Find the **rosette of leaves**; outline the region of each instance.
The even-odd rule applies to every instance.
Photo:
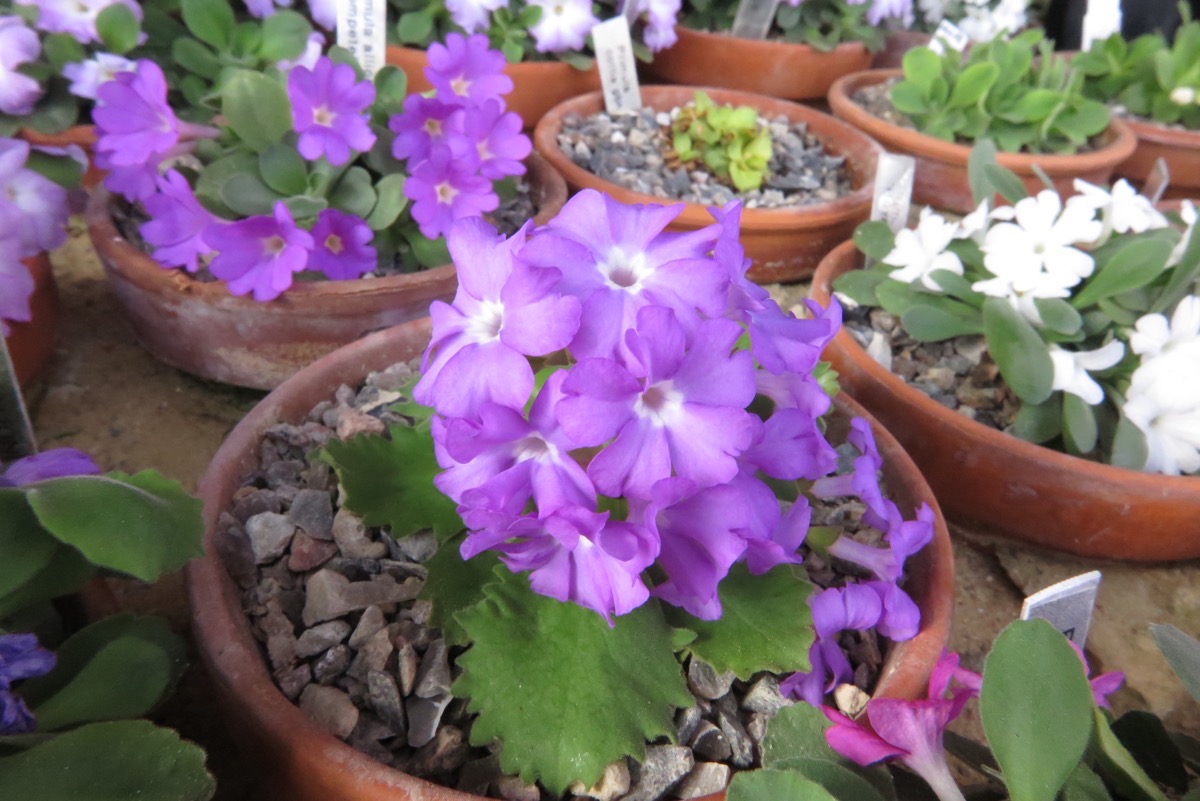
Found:
[[[773,150],[773,143],[767,126],[759,122],[757,110],[749,106],[717,105],[704,91],[697,91],[693,102],[683,107],[671,125],[672,147],[680,160],[689,164],[701,163],[718,177],[730,181],[740,193],[759,188],[765,180]]]
[[[1084,74],[1067,60],[1054,56],[1052,46],[1040,29],[1031,29],[1009,40],[998,39],[973,46],[965,56],[949,47],[941,56],[928,48],[915,48],[904,55],[903,78],[891,88],[890,99],[895,109],[908,117],[918,132],[947,141],[972,144],[984,138],[994,141],[1001,151],[1070,154],[1087,146],[1090,140],[1108,127],[1111,118],[1107,106],[1083,95]]]
[[[797,5],[779,3],[769,36],[788,42],[808,45],[821,52],[828,52],[844,42],[860,42],[873,52],[883,49],[885,32],[881,27],[869,23],[866,18],[872,2],[853,3],[843,0],[805,0]],[[682,22],[690,28],[718,31],[728,30],[732,27],[739,4],[738,0],[690,0],[684,4]]]
[[[41,646],[56,652],[56,664],[48,673],[19,683],[15,691],[33,713],[37,723],[33,732],[0,736],[0,798],[142,798],[166,801],[207,801],[216,788],[205,766],[204,750],[180,739],[177,733],[144,720],[172,690],[186,666],[186,644],[162,619],[124,614],[99,620],[69,634],[61,599],[76,592],[97,575],[114,574],[151,582],[202,553],[201,503],[185,493],[178,483],[149,470],[134,474],[70,475],[0,489],[0,634],[34,632]]]
[[[981,245],[969,235],[953,239],[945,249],[962,263],[962,275],[943,269],[930,272],[936,290],[919,278],[908,283],[889,277],[896,267],[885,262],[894,251],[896,236],[882,221],[862,224],[853,235],[857,247],[873,262],[867,269],[848,272],[834,282],[834,289],[861,305],[882,308],[897,317],[910,337],[922,342],[939,342],[960,336],[983,335],[1001,377],[1022,403],[1009,432],[1026,440],[1120,466],[1139,470],[1147,458],[1144,434],[1122,413],[1122,403],[1139,360],[1127,347],[1119,363],[1092,375],[1104,389],[1104,402],[1094,405],[1054,386],[1055,371],[1049,350],[1056,345],[1083,352],[1125,338],[1142,315],[1167,312],[1190,293],[1200,274],[1200,239],[1192,226],[1190,238],[1181,248],[1180,225],[1110,236],[1089,251],[1095,265],[1091,274],[1072,288],[1070,297],[1038,297],[1032,300],[1042,323],[1036,324],[1005,298],[986,296],[972,286],[995,276],[985,268]],[[970,166],[972,190],[978,202],[999,195],[1013,204],[1027,195],[1019,178],[995,162],[995,147],[986,141],[973,150]]]
[[[1104,40],[1095,42],[1089,50],[1074,57],[1072,64],[1086,76],[1084,91],[1090,97],[1102,102],[1117,104],[1130,113],[1166,125],[1180,124],[1189,129],[1200,128],[1200,22],[1191,19],[1189,6],[1182,4],[1181,11],[1184,21],[1170,44],[1161,33],[1146,34],[1128,43],[1117,33]]]

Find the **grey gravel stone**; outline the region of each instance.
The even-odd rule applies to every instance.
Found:
[[[349,559],[379,559],[387,555],[387,547],[384,543],[370,539],[366,526],[358,516],[343,507],[338,510],[332,525],[332,535],[340,550],[342,557]]]
[[[432,558],[437,548],[437,541],[435,535],[431,532],[421,532],[411,536],[400,538],[394,540],[404,557],[413,562],[424,563]]]
[[[368,693],[367,697],[369,703],[379,717],[395,735],[406,736],[407,728],[402,698],[395,679],[384,671],[370,671],[367,677]]]
[[[330,494],[326,491],[311,489],[302,489],[296,495],[288,512],[289,519],[311,537],[322,540],[332,540],[333,510]]]
[[[713,761],[723,761],[729,759],[733,753],[729,740],[721,729],[713,723],[707,720],[701,720],[688,743],[698,756]]]
[[[262,512],[251,517],[246,521],[245,529],[249,538],[256,565],[278,560],[287,549],[296,530],[294,524],[284,515],[273,512]]]
[[[272,490],[262,489],[251,487],[244,487],[235,492],[232,513],[239,521],[244,522],[254,515],[266,512],[280,513],[283,508],[282,499],[278,493]]]
[[[694,765],[694,759],[691,749],[681,746],[664,745],[647,747],[645,761],[636,767],[632,777],[633,785],[631,790],[622,801],[655,801],[690,772]]]
[[[386,627],[387,623],[381,607],[374,605],[366,608],[363,612],[347,643],[353,649],[359,648],[378,632]]]
[[[305,688],[300,697],[300,707],[315,724],[338,737],[344,739],[353,732],[358,722],[360,713],[348,694],[336,688],[312,684]]]
[[[689,687],[696,696],[711,700],[715,700],[724,696],[730,692],[736,675],[731,671],[719,674],[711,665],[694,657],[689,660],[687,672],[687,679]]]
[[[291,543],[287,565],[288,569],[295,573],[304,573],[315,569],[331,559],[338,551],[337,546],[332,542],[312,538],[300,529],[295,534]]]
[[[386,629],[380,629],[359,648],[347,672],[352,677],[365,682],[370,672],[383,670],[394,650],[394,646]]]
[[[627,763],[622,759],[608,765],[601,777],[592,787],[586,787],[580,782],[573,783],[569,789],[576,796],[603,801],[614,801],[628,792],[631,784],[631,778]]]
[[[444,711],[452,699],[450,695],[437,698],[427,698],[411,697],[406,699],[405,706],[406,714],[409,726],[408,735],[408,743],[411,747],[418,748],[431,741],[435,736]]]
[[[345,673],[353,657],[353,653],[347,646],[339,644],[330,648],[316,660],[312,668],[314,681],[323,685],[332,684]]]
[[[717,793],[725,789],[729,782],[730,772],[729,766],[720,763],[708,762],[702,762],[696,764],[675,790],[675,794],[681,799],[691,799]]]
[[[687,743],[691,741],[702,719],[702,712],[698,707],[692,706],[676,711],[675,718],[676,736],[678,742]]]
[[[370,581],[352,583],[345,577],[328,569],[321,569],[310,577],[306,584],[306,601],[303,613],[305,625],[311,625],[338,617],[352,611],[360,610],[372,605],[402,602],[415,598],[421,587],[421,582],[412,579],[400,585],[389,576],[380,576]]]
[[[413,695],[419,666],[420,658],[412,644],[406,643],[397,645],[397,674],[402,693],[405,697]]]
[[[469,758],[470,750],[463,733],[458,727],[446,725],[438,728],[434,738],[418,749],[407,765],[407,769],[414,771],[421,775],[442,775],[451,773],[464,765]]]
[[[296,654],[299,659],[306,659],[330,648],[344,640],[351,631],[350,623],[340,620],[334,620],[319,624],[302,632],[298,639]]]
[[[426,698],[438,697],[449,694],[451,678],[447,652],[445,644],[442,639],[433,640],[422,656],[416,679],[414,694],[419,697]]]
[[[752,712],[759,712],[769,716],[773,716],[786,706],[792,703],[780,693],[778,681],[772,676],[764,676],[753,683],[748,689],[742,701],[742,708]]]
[[[742,768],[750,768],[754,762],[754,748],[753,741],[736,715],[732,715],[724,710],[719,710],[719,723],[721,731],[728,741],[732,753],[730,759],[734,766]]]
[[[497,791],[503,801],[541,801],[541,791],[536,784],[527,785],[517,777],[505,776],[496,782]]]
[[[312,683],[312,674],[311,667],[307,664],[302,664],[282,671],[276,671],[273,676],[282,693],[290,700],[296,700],[306,686]]]

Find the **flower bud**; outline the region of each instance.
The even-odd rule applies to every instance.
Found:
[[[1188,105],[1196,102],[1196,90],[1191,87],[1181,86],[1172,90],[1169,97],[1172,102],[1179,105]]]

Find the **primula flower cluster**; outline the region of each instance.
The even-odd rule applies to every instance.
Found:
[[[408,160],[410,175],[405,184],[405,195],[413,201],[412,214],[423,236],[433,239],[446,234],[455,220],[495,210],[500,202],[492,182],[526,172],[522,161],[533,149],[530,140],[522,132],[523,122],[517,114],[505,111],[504,95],[513,89],[512,79],[502,73],[506,62],[501,52],[490,49],[486,36],[450,34],[445,44],[430,45],[425,75],[436,90],[432,98],[413,94],[405,100],[403,113],[393,117],[389,127],[397,134],[392,147],[394,157]]]
[[[39,647],[36,635],[23,634],[0,634],[0,735],[13,735],[31,732],[35,729],[36,721],[22,698],[16,694],[13,686],[16,682],[48,673],[56,665],[56,656],[51,652]]]
[[[744,279],[748,263],[738,242],[740,204],[713,210],[715,224],[683,234],[664,231],[683,207],[627,206],[587,189],[570,200],[557,217],[541,228],[526,227],[506,240],[479,218],[457,221],[447,239],[461,282],[453,304],[432,304],[433,335],[413,398],[436,409],[432,432],[442,472],[434,483],[456,502],[469,531],[461,549],[465,559],[490,549],[513,571],[528,571],[534,591],[591,609],[610,620],[656,597],[707,620],[721,616],[718,585],[737,561],[758,575],[780,564],[797,563],[812,513],[807,495],[782,504],[765,480],[814,482],[814,494],[878,497],[878,454],[868,425],[856,420],[852,438],[866,459],[849,482],[831,477],[838,460],[819,423],[831,402],[814,375],[821,350],[840,327],[840,307],[809,304],[808,320],[784,312],[763,290]],[[902,522],[896,508],[879,499],[876,506],[888,525],[929,527],[926,508],[918,521]],[[750,411],[755,401],[770,413]]]

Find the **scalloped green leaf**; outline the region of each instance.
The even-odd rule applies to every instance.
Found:
[[[421,597],[432,601],[434,620],[441,627],[444,638],[449,645],[468,645],[471,639],[456,618],[458,612],[476,605],[484,598],[483,587],[495,578],[494,571],[499,562],[495,551],[484,551],[468,560],[461,557],[459,550],[460,538],[455,538],[440,545],[436,553],[426,564],[428,575],[421,592]]]
[[[205,752],[199,747],[181,739],[175,731],[157,727],[148,721],[136,720],[92,724],[61,735],[14,755],[0,757],[0,798],[46,801],[127,801],[208,801],[215,794],[215,781],[205,768]]]
[[[807,600],[814,586],[789,565],[781,565],[762,575],[752,575],[744,564],[737,564],[720,584],[721,618],[712,621],[700,620],[675,607],[667,608],[667,617],[674,626],[694,631],[697,636],[687,650],[720,672],[731,671],[744,680],[762,670],[783,673],[810,670],[808,652],[815,636]],[[782,620],[778,612],[781,608],[791,610]]]
[[[470,698],[469,709],[479,714],[470,732],[472,745],[501,741],[501,767],[528,783],[538,780],[554,794],[562,793],[574,780],[593,786],[608,765],[625,755],[644,760],[646,741],[674,737],[673,715],[676,709],[694,703],[672,649],[673,633],[657,603],[648,603],[616,619],[613,629],[594,611],[533,593],[524,575],[514,575],[499,566],[496,580],[485,587],[485,600],[456,616],[475,644],[457,661],[464,671],[453,687],[454,695]]]
[[[200,515],[202,503],[184,491],[179,483],[150,469],[131,476],[116,471],[103,476],[78,476],[52,479],[27,486],[24,491],[29,504],[46,530],[57,539],[76,548],[95,565],[124,573],[148,582],[156,581],[162,573],[180,568],[190,559],[203,554],[202,540],[204,527]]]
[[[345,506],[361,516],[366,524],[372,526],[389,526],[393,537],[405,536],[430,528],[442,543],[463,529],[463,523],[456,510],[457,504],[434,487],[433,478],[440,472],[428,430],[399,425],[389,427],[389,437],[362,435],[346,441],[329,441],[322,456],[336,471],[342,486]]]

